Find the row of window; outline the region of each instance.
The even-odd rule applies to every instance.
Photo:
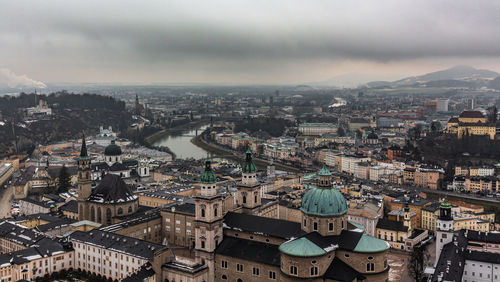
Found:
[[[268,278],[274,280],[276,280],[277,275],[275,271],[269,271],[268,274]],[[254,273],[252,273],[256,276],[260,276],[259,275],[260,270],[258,268],[254,268]],[[228,279],[227,275],[223,274],[222,276],[221,274],[221,279],[224,280],[228,280]],[[243,282],[244,281],[240,278],[239,278],[235,281],[239,282]],[[255,274],[256,273],[258,274]]]
[[[328,226],[328,230],[330,231],[334,231],[334,223],[330,222]],[[313,229],[314,231],[318,231],[318,222],[314,221],[313,224]],[[344,229],[344,220],[342,220],[341,223],[341,229]],[[305,228],[307,225],[307,221],[305,218],[303,224]]]
[[[319,268],[317,266],[313,266],[311,267],[310,268],[310,276],[317,276],[319,273]],[[298,275],[298,267],[296,266],[290,266],[290,274],[296,276]]]

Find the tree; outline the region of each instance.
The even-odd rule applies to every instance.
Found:
[[[414,247],[412,252],[411,255],[408,266],[409,273],[414,280],[415,281],[421,281],[423,280],[424,268],[430,257],[430,256],[427,250],[422,246],[418,247]]]
[[[67,192],[70,187],[71,187],[70,176],[68,171],[65,165],[64,164],[59,173],[58,182],[58,187],[57,191],[58,193],[62,193]]]

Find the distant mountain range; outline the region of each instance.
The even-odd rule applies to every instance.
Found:
[[[391,86],[389,87],[412,86],[444,87],[470,87],[487,85],[487,82],[499,76],[500,74],[494,71],[489,70],[477,69],[473,67],[460,65],[444,70],[428,73],[423,75],[404,78],[393,82],[381,81],[376,81],[367,83],[367,86],[372,87]]]
[[[326,86],[349,87],[369,87],[374,88],[387,87],[391,87],[395,88],[400,87],[416,86],[421,87],[455,87],[474,88],[486,86],[489,87],[499,85],[499,80],[493,85],[492,80],[500,76],[500,74],[494,71],[474,68],[470,66],[459,65],[451,68],[416,76],[407,77],[402,79],[394,80],[379,80],[373,81],[374,78],[385,78],[366,74],[350,74],[340,75],[321,82],[311,83],[307,85]]]

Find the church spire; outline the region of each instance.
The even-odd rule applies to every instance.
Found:
[[[82,143],[80,155],[80,158],[84,158],[88,157],[87,149],[86,145],[85,136],[83,132],[82,133]]]

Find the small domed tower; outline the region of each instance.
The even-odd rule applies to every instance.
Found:
[[[452,241],[454,229],[453,222],[453,217],[451,209],[452,207],[450,203],[445,199],[440,206],[440,214],[437,221],[436,252],[436,260],[435,265],[439,259],[440,254],[442,250],[443,246]]]
[[[347,229],[347,221],[346,214],[348,210],[347,202],[342,194],[337,189],[332,187],[331,182],[331,173],[324,165],[318,174],[318,182],[316,186],[305,186],[309,189],[302,198],[302,204],[301,208],[303,220],[302,223],[302,229],[307,232],[311,232],[315,231],[324,236],[339,235],[343,229]]]
[[[116,144],[115,140],[112,140],[110,145],[108,145],[105,149],[104,153],[105,157],[105,162],[110,166],[117,162],[120,163],[122,162],[122,152],[121,147]]]
[[[257,178],[257,170],[255,165],[252,159],[252,153],[249,148],[246,152],[246,156],[245,161],[242,165],[242,178],[238,188],[238,202],[242,207],[244,213],[254,214],[258,214],[258,209],[261,205],[261,197],[260,184]]]

